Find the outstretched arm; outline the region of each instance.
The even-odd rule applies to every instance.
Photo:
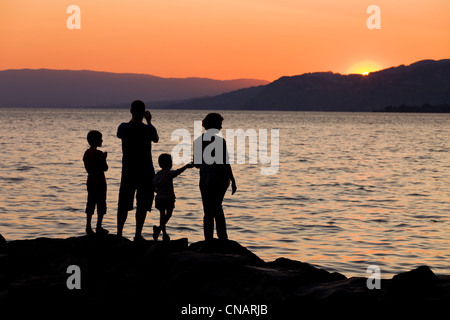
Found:
[[[185,171],[185,170],[189,168],[193,168],[194,166],[191,162],[190,164],[186,164],[186,165],[176,170],[174,170],[173,175],[173,177],[175,177],[179,175]]]

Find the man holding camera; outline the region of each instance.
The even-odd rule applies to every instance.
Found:
[[[152,183],[153,177],[155,173],[151,153],[151,146],[152,142],[157,143],[159,138],[156,128],[151,124],[152,117],[149,111],[145,111],[145,105],[140,99],[132,102],[130,111],[132,115],[131,121],[120,124],[116,136],[122,140],[122,172],[119,195],[117,218],[117,234],[121,239],[123,230],[129,211],[133,209],[134,196],[136,195],[136,230],[134,240],[137,241],[145,240],[142,236],[142,230],[147,215],[147,211],[151,211],[154,195]],[[142,123],[145,117],[147,124]]]

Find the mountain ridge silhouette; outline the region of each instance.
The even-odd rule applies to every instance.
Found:
[[[118,73],[84,70],[25,69],[0,70],[0,107],[82,107],[105,106],[123,106],[129,107],[129,103],[136,99],[147,101],[180,100],[201,96],[215,95],[246,87],[269,83],[264,80],[250,79],[218,80],[198,77],[178,78],[164,78],[151,75],[128,73]]]
[[[346,75],[330,72],[316,72],[293,76],[284,76],[266,85],[239,90],[212,97],[198,98],[167,105],[166,108],[195,109],[229,109],[262,110],[322,111],[372,111],[391,105],[399,105],[403,104],[412,105],[433,104],[438,105],[450,102],[450,59],[442,60],[422,60],[407,66],[402,65],[381,70],[366,75],[352,74]]]

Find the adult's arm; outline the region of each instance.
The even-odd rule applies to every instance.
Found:
[[[232,190],[232,196],[237,190],[237,188],[231,165],[230,162],[229,155],[225,139],[224,140],[224,155],[225,169],[229,178],[231,182]]]
[[[226,168],[229,178],[231,182],[232,192],[232,196],[237,190],[236,182],[235,180],[232,169],[230,164],[225,164]]]
[[[150,129],[150,133],[151,141],[155,143],[157,143],[159,140],[159,136],[155,127],[153,126],[151,122],[152,118],[151,112],[147,110],[144,115],[145,119],[146,119],[147,125]]]
[[[195,140],[194,139],[193,146],[193,155],[192,162],[197,169],[200,168],[201,163],[202,165],[203,157],[203,148],[202,143],[203,139],[203,135],[202,135]]]
[[[117,137],[121,139],[123,138],[123,135],[124,127],[122,123],[121,126],[120,124],[117,130]]]
[[[158,143],[159,141],[159,136],[157,131],[155,127],[150,123],[151,124],[146,124],[150,127],[151,133],[151,141],[155,143]]]

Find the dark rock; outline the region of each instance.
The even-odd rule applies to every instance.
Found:
[[[250,285],[248,280],[243,275],[245,266],[253,262],[247,257],[235,254],[202,253],[200,252],[181,252],[179,253],[173,253],[168,255],[165,267],[166,280],[163,286],[178,299],[189,297],[199,300],[205,298],[212,300],[228,297],[234,299],[239,299],[243,293],[243,288],[248,290]]]
[[[274,261],[267,264],[271,267],[274,268],[289,270],[297,272],[302,278],[307,279],[308,283],[314,283],[329,282],[343,280],[348,279],[343,275],[336,272],[331,273],[323,269],[317,268],[309,264],[298,261],[291,260],[286,258],[279,258]]]
[[[196,301],[206,303],[256,302],[261,301],[290,305],[293,311],[317,303],[328,307],[333,303],[349,306],[353,303],[370,307],[375,302],[379,305],[393,306],[406,297],[417,300],[444,303],[450,299],[450,278],[437,278],[428,267],[422,267],[396,276],[391,280],[382,280],[381,290],[368,290],[365,278],[346,278],[343,274],[329,272],[306,263],[283,258],[267,263],[235,241],[223,241],[199,242],[188,245],[187,239],[159,242],[151,241],[133,242],[110,235],[102,237],[74,237],[66,239],[54,239],[44,238],[12,241],[7,244],[8,254],[0,255],[0,298],[19,306],[33,302],[45,305],[50,301],[55,305],[64,304],[91,305],[102,304],[149,303],[154,307],[169,303],[169,310],[177,310],[172,306]],[[68,290],[66,283],[68,276],[67,269],[72,264],[81,268],[81,290]]]
[[[0,302],[2,299],[2,289],[6,288],[8,284],[8,280],[7,275],[9,272],[9,265],[7,251],[7,243],[4,237],[0,234]]]
[[[408,272],[404,272],[394,276],[392,279],[392,284],[390,292],[392,296],[394,296],[405,299],[405,298],[409,299],[412,297],[416,297],[416,298],[428,296],[440,281],[439,279],[432,271],[428,266],[421,266]]]
[[[439,279],[432,271],[428,266],[422,266],[407,272],[401,273],[393,277],[393,284],[396,286],[405,286],[409,285],[425,287],[428,286],[433,286],[438,283]]]
[[[7,246],[7,242],[5,238],[0,234],[0,253],[6,253]]]
[[[366,278],[354,277],[353,278],[330,282],[326,282],[316,283],[296,288],[294,294],[296,297],[307,298],[311,300],[342,299],[349,298],[355,301],[355,297],[364,295],[367,293]]]
[[[253,263],[260,264],[264,264],[265,262],[252,252],[235,241],[231,240],[224,240],[214,239],[211,241],[202,241],[194,243],[189,246],[189,250],[197,252],[208,253],[233,254],[244,256],[250,259]]]

